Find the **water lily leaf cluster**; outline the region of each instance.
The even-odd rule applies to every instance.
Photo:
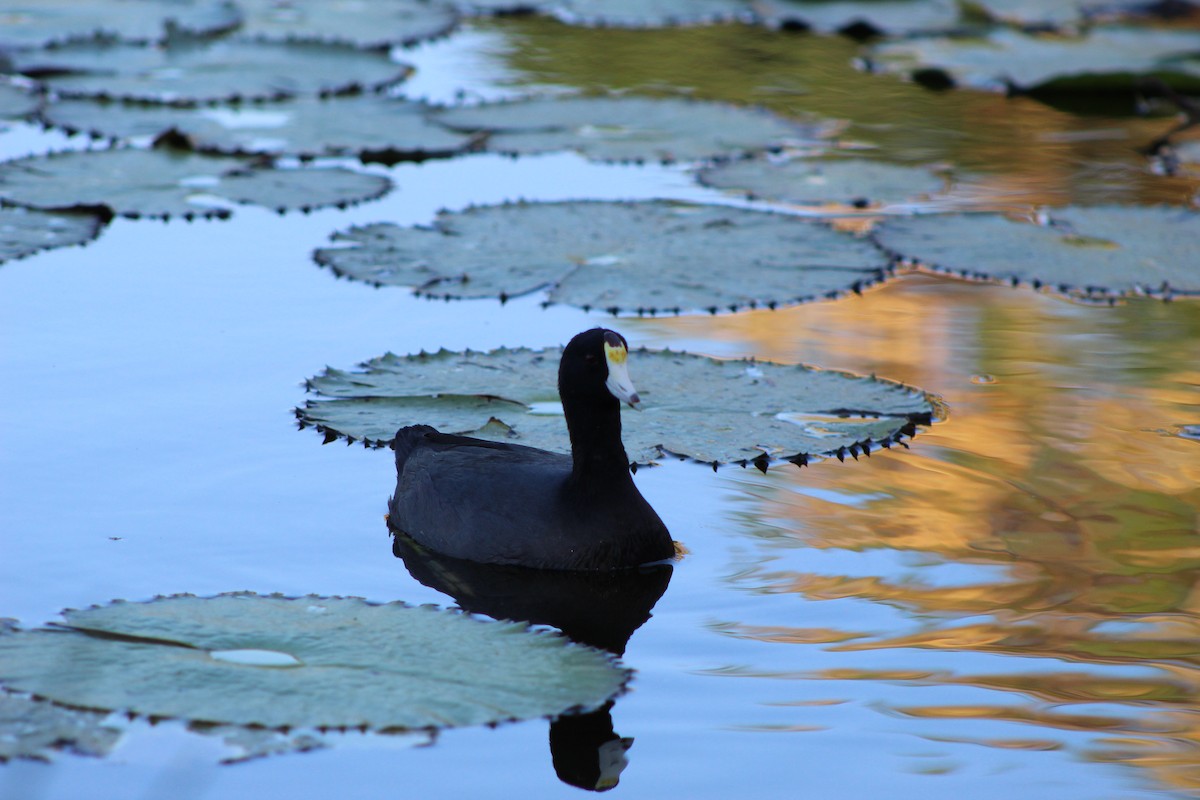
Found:
[[[622,691],[629,676],[608,653],[575,644],[556,634],[532,632],[526,625],[488,621],[453,612],[393,603],[378,606],[358,599],[308,596],[296,598],[239,593],[203,598],[185,595],[64,612],[65,626],[0,635],[0,684],[74,707],[123,711],[147,716],[273,728],[319,727],[403,730],[475,725],[559,714],[576,707],[595,708]]]
[[[524,100],[444,109],[434,116],[441,123],[458,131],[487,135],[487,149],[500,153],[525,154],[572,149],[598,161],[691,161],[765,151],[809,142],[832,133],[835,129],[831,122],[804,124],[768,112],[721,103],[672,98],[579,96],[575,97],[543,97]]]
[[[862,159],[839,158],[835,159],[792,159],[781,163],[760,159],[729,162],[700,170],[697,175],[699,182],[716,188],[741,191],[752,197],[793,204],[808,205],[841,204],[859,206],[877,206],[935,194],[945,188],[945,180],[929,169]]]
[[[911,74],[930,83],[939,74],[944,83],[980,88],[1050,92],[1094,92],[1119,90],[1132,93],[1134,76],[1157,76],[1182,91],[1200,89],[1200,39],[1191,31],[1124,28],[1097,28],[1082,34],[1033,34],[1002,27],[974,36],[928,36],[882,43],[873,48],[870,61],[881,69]]]
[[[889,381],[802,366],[750,360],[720,360],[685,353],[642,349],[630,354],[630,370],[645,405],[644,411],[623,413],[623,440],[632,463],[648,464],[668,454],[709,463],[754,463],[764,469],[769,460],[789,459],[801,465],[815,455],[854,456],[912,435],[915,424],[928,424],[936,412],[937,401],[921,391]],[[420,422],[441,430],[568,453],[570,446],[555,387],[561,348],[538,350],[519,348],[488,352],[443,352],[405,356],[386,355],[364,363],[361,371],[328,370],[307,383],[320,396],[296,411],[302,426],[313,425],[329,439],[343,436],[377,445],[391,440],[399,427]]]
[[[337,167],[277,169],[271,163],[242,158],[210,156],[162,147],[150,150],[124,149],[67,152],[0,162],[0,202],[47,210],[104,207],[113,214],[132,218],[205,217],[228,217],[230,203],[255,204],[278,210],[350,204],[380,196],[390,189],[390,179]]]
[[[0,263],[28,256],[41,251],[68,246],[85,244],[97,237],[112,216],[101,209],[51,212],[21,207],[0,207]]]
[[[390,59],[386,52],[365,50],[346,45],[315,42],[268,42],[240,39],[223,39],[212,41],[180,41],[157,47],[117,42],[78,42],[51,49],[15,52],[10,56],[17,70],[40,81],[64,97],[190,105],[201,103],[280,99],[307,94],[329,95],[359,91],[376,91],[403,81],[412,69]]]
[[[225,0],[0,0],[0,49],[44,46],[84,40],[118,39],[129,42],[160,42],[177,35],[210,36],[230,31],[243,22],[243,15],[238,6]]]
[[[888,261],[872,243],[817,222],[781,214],[728,207],[659,201],[625,202],[581,202],[504,204],[441,214],[432,227],[403,227],[388,222],[356,227],[333,236],[339,246],[317,250],[314,259],[341,275],[372,283],[407,286],[424,295],[455,298],[510,297],[548,288],[548,301],[598,309],[654,314],[699,309],[718,310],[789,303],[840,295],[881,280]]]
[[[999,214],[944,215],[888,220],[875,230],[874,237],[885,247],[903,259],[934,269],[969,277],[1048,287],[1072,296],[1096,299],[1131,294],[1166,296],[1200,294],[1200,276],[1195,255],[1200,244],[1200,214],[1185,209],[1166,207],[1105,206],[1099,207],[1052,209],[1047,226],[1015,221]]]
[[[410,160],[459,153],[472,143],[471,137],[450,130],[430,120],[426,104],[371,94],[322,98],[306,96],[276,103],[244,104],[223,107],[203,106],[188,108],[126,103],[97,103],[87,100],[63,100],[46,107],[41,118],[57,128],[113,139],[155,138],[172,129],[182,135],[196,151],[232,154],[262,153],[306,158],[352,154],[373,160]]]

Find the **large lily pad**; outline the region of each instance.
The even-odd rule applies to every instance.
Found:
[[[49,212],[17,207],[0,207],[0,263],[28,256],[40,251],[60,247],[84,244],[97,237],[111,216],[99,211]]]
[[[462,212],[441,214],[433,227],[401,227],[387,222],[358,227],[332,237],[351,246],[317,250],[314,259],[339,274],[376,284],[411,286],[422,295],[453,298],[510,297],[549,287],[549,302],[609,310],[654,313],[783,304],[837,296],[884,279],[886,259],[871,243],[810,220],[779,214],[720,206],[656,202],[581,202],[512,204],[471,208]]]
[[[100,103],[88,100],[64,100],[48,106],[41,115],[47,123],[74,132],[119,139],[154,137],[172,129],[184,135],[198,150],[236,154],[263,153],[306,157],[351,154],[396,160],[449,155],[465,148],[471,139],[430,121],[424,104],[372,94],[324,98],[302,97],[283,102],[219,107],[180,108],[132,103]]]
[[[1042,226],[1019,222],[994,214],[945,215],[887,220],[874,233],[880,243],[903,259],[964,276],[1051,287],[1070,295],[1091,298],[1109,298],[1124,294],[1178,295],[1200,293],[1200,272],[1197,268],[1197,254],[1200,250],[1200,214],[1180,208],[1109,206],[1105,207],[1053,209],[1051,225]]]
[[[501,153],[526,154],[573,149],[592,159],[610,161],[689,161],[777,149],[832,133],[833,124],[804,124],[761,110],[720,103],[673,98],[572,96],[568,97],[546,97],[447,109],[434,116],[437,121],[459,131],[488,134],[487,149]]]
[[[0,763],[16,758],[46,760],[54,751],[67,750],[80,755],[105,756],[119,740],[121,731],[104,725],[105,714],[64,708],[22,696],[0,693]]]
[[[358,727],[391,730],[473,725],[558,714],[574,707],[596,707],[621,691],[630,673],[616,666],[611,656],[550,633],[532,633],[526,625],[485,621],[458,613],[394,603],[376,606],[355,598],[284,597],[236,593],[207,598],[180,595],[143,603],[120,603],[65,613],[66,630],[42,629],[0,636],[0,683],[75,707],[118,710],[159,717],[270,727]]]
[[[0,201],[41,209],[65,209],[81,207],[107,207],[115,214],[130,217],[228,217],[229,211],[219,205],[220,201],[261,205],[278,210],[349,204],[379,197],[390,189],[390,181],[384,176],[365,174],[342,168],[276,169],[270,163],[241,158],[210,156],[161,148],[150,150],[127,149],[67,152],[0,163]]]
[[[241,23],[243,17],[236,4],[224,0],[0,0],[0,44],[9,47],[33,47],[89,39],[118,39],[130,42],[161,42],[171,34],[211,35],[231,30]]]
[[[752,18],[752,11],[746,0],[559,0],[551,5],[554,14],[563,21],[573,24],[619,27],[658,27],[701,24]]]
[[[763,469],[769,459],[790,459],[803,464],[811,455],[852,455],[912,434],[916,423],[930,423],[937,403],[921,391],[889,381],[800,366],[750,360],[720,360],[684,353],[641,349],[631,355],[631,373],[645,405],[644,411],[623,413],[623,441],[633,463],[650,463],[666,453],[710,463],[756,463]],[[323,397],[296,411],[302,425],[314,425],[329,438],[342,435],[374,444],[390,441],[399,426],[424,423],[442,430],[569,453],[569,439],[557,400],[556,381],[561,348],[534,350],[522,348],[480,353],[444,352],[401,357],[389,354],[363,364],[365,371],[348,372],[332,369],[309,381],[309,387]]]
[[[920,195],[934,194],[944,188],[945,181],[929,170],[862,159],[791,160],[781,163],[760,159],[731,162],[704,169],[698,173],[699,182],[716,188],[741,190],[753,197],[796,204],[820,205],[824,204],[875,205],[913,199]]]
[[[360,47],[377,47],[393,45],[407,45],[449,33],[457,24],[458,16],[449,4],[427,0],[373,0],[367,3],[360,0],[289,0],[285,4],[275,0],[238,0],[238,5],[245,11],[246,19],[242,31],[248,35],[274,39],[344,42]]]
[[[1091,30],[1084,36],[1034,35],[1004,28],[994,30],[984,38],[930,37],[881,44],[873,50],[873,62],[890,70],[927,74],[933,69],[950,78],[953,82],[978,88],[1084,92],[1116,89],[1132,93],[1135,76],[1157,75],[1177,88],[1200,88],[1200,38],[1190,31],[1174,30],[1103,28]]]
[[[392,61],[384,51],[367,51],[347,45],[312,42],[265,42],[227,39],[212,41],[183,40],[160,48],[116,43],[80,43],[43,50],[12,53],[15,69],[38,79],[64,97],[84,97],[188,105],[228,101],[275,100],[306,94],[332,94],[378,90],[401,82],[412,68]]]

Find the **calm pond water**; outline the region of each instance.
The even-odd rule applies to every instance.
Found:
[[[1185,426],[1200,426],[1200,313],[1195,302],[1134,301],[1113,307],[1084,306],[1030,291],[913,274],[845,301],[734,315],[616,321],[632,344],[807,363],[893,378],[940,394],[950,415],[903,449],[767,473],[673,462],[638,472],[636,481],[687,550],[650,619],[630,640],[624,659],[637,677],[610,712],[617,734],[634,739],[615,797],[1139,798],[1200,795],[1200,444]],[[394,553],[382,517],[394,479],[388,452],[329,444],[292,422],[305,377],[389,351],[555,345],[608,318],[564,307],[541,308],[537,298],[446,305],[336,279],[308,259],[334,229],[380,220],[425,224],[438,209],[517,198],[722,197],[695,185],[684,168],[592,165],[570,154],[512,160],[484,155],[389,169],[399,188],[381,201],[345,210],[280,216],[245,207],[226,223],[115,222],[92,246],[46,253],[0,267],[0,520],[0,614],[35,627],[68,607],[181,592],[278,591],[450,605],[455,601],[414,579]],[[852,119],[847,135],[894,161],[946,162],[976,175],[977,184],[1026,202],[1187,202],[1197,182],[1153,176],[1134,150],[1170,121],[1079,116],[985,94],[936,95],[846,68],[853,44],[803,36],[784,59],[778,39],[736,27],[665,33],[580,31],[536,20],[485,22],[409,56],[422,68],[409,91],[447,100],[458,86],[487,97],[530,86],[689,86],[699,93]],[[412,737],[329,733],[330,748],[218,766],[234,750],[175,723],[134,721],[108,758],[57,755],[51,764],[12,763],[0,769],[0,798],[551,797],[579,795],[555,775],[546,720]],[[80,144],[18,125],[0,135],[0,156]]]

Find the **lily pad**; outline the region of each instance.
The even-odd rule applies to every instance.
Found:
[[[44,50],[14,52],[12,58],[17,71],[38,79],[63,97],[82,97],[186,105],[221,102],[282,99],[305,94],[326,95],[379,90],[403,81],[411,72],[411,67],[391,61],[386,52],[357,49],[348,45],[313,42],[265,42],[227,39],[212,41],[183,40],[160,48],[118,43],[78,43]]]
[[[117,139],[156,137],[171,129],[181,133],[199,151],[238,154],[262,153],[306,157],[350,154],[363,155],[373,160],[408,160],[449,155],[464,149],[471,140],[465,135],[455,133],[428,120],[429,108],[423,104],[373,94],[324,98],[302,97],[276,103],[243,104],[232,107],[211,107],[180,108],[132,103],[100,103],[88,100],[63,100],[47,107],[41,117],[49,124],[66,130]]]
[[[526,625],[485,621],[459,613],[393,603],[378,606],[355,598],[285,597],[237,593],[205,598],[184,595],[64,612],[67,628],[24,631],[0,637],[0,683],[68,705],[198,721],[269,727],[352,727],[393,730],[475,725],[558,714],[575,707],[597,707],[621,691],[630,675],[608,655],[553,634],[531,632]]]
[[[46,210],[104,206],[117,215],[129,217],[228,217],[229,211],[220,202],[256,204],[279,210],[349,204],[379,197],[392,187],[387,177],[356,172],[343,168],[274,169],[270,163],[241,158],[212,156],[161,148],[150,150],[125,149],[67,152],[0,163],[0,201]]]
[[[174,34],[213,35],[233,30],[243,21],[238,6],[226,0],[0,0],[0,45],[10,48],[42,46],[89,39],[117,39],[129,42],[161,42]]]
[[[12,83],[0,80],[0,121],[7,120],[16,120],[31,116],[42,106],[42,99],[29,89]],[[0,122],[0,131],[5,127]]]
[[[486,149],[507,154],[528,154],[572,149],[592,159],[604,161],[688,161],[775,150],[832,134],[833,124],[804,124],[761,110],[714,102],[669,98],[588,96],[546,97],[447,109],[434,115],[437,121],[453,129],[474,134],[487,133]]]
[[[98,211],[50,212],[18,207],[0,207],[0,263],[10,260],[22,258],[44,250],[73,245],[82,245],[96,238],[110,219],[110,215]]]
[[[242,32],[252,36],[278,40],[309,40],[348,43],[358,47],[381,47],[395,45],[410,45],[423,40],[445,35],[457,25],[458,15],[450,5],[429,0],[374,0],[365,3],[360,0],[289,0],[285,4],[275,0],[237,0],[247,16]]]
[[[775,27],[801,27],[821,32],[840,32],[852,34],[858,38],[885,34],[896,35],[945,30],[955,27],[959,20],[959,5],[951,0],[861,0],[842,2],[835,0],[759,0],[755,4],[756,10],[764,21]]]
[[[54,751],[66,750],[80,755],[102,756],[110,752],[121,736],[120,730],[103,725],[106,714],[63,708],[49,703],[0,692],[0,762],[18,758],[44,760]]]
[[[1179,90],[1200,89],[1200,39],[1193,31],[1145,29],[1099,28],[1082,36],[1032,35],[1009,29],[996,29],[984,38],[927,37],[883,44],[873,49],[872,62],[886,69],[927,76],[931,72],[939,72],[955,83],[978,88],[1074,92],[1121,91],[1133,93],[1135,76],[1158,76]]]
[[[668,453],[710,463],[751,463],[765,469],[769,459],[787,459],[802,464],[812,455],[854,456],[913,434],[915,424],[931,422],[937,403],[921,391],[889,381],[808,367],[750,360],[721,360],[678,352],[641,350],[631,354],[631,371],[646,409],[623,414],[623,440],[632,463],[648,464]],[[341,435],[376,445],[390,441],[399,426],[422,423],[442,430],[562,452],[570,447],[556,392],[557,371],[562,348],[539,350],[520,348],[483,353],[446,351],[401,357],[389,354],[363,364],[364,371],[349,372],[330,369],[307,384],[324,399],[309,402],[296,412],[302,426],[313,425],[330,439]]]
[[[739,20],[748,21],[753,17],[750,5],[743,0],[559,0],[551,5],[555,16],[570,24],[616,27],[628,27],[641,28],[704,24]]]
[[[381,222],[334,235],[334,241],[351,245],[317,250],[314,260],[341,275],[376,284],[411,286],[421,295],[452,298],[511,297],[549,287],[548,302],[644,314],[775,305],[835,297],[884,279],[887,260],[872,243],[814,221],[780,214],[714,205],[699,205],[661,201],[623,202],[584,201],[559,203],[527,203],[477,207],[440,215],[432,227],[405,227]]]
[[[969,277],[1049,287],[1072,296],[1096,299],[1132,294],[1168,296],[1200,293],[1200,273],[1196,268],[1196,255],[1200,248],[1200,215],[1186,209],[1166,207],[1108,206],[1087,208],[1058,208],[1051,211],[1052,224],[1042,226],[1019,222],[994,214],[945,215],[887,220],[873,234],[882,245],[900,257],[934,269]]]
[[[742,190],[752,197],[802,205],[845,204],[857,206],[876,205],[913,199],[920,195],[934,194],[945,188],[945,181],[929,170],[862,159],[791,160],[781,163],[759,159],[732,162],[705,169],[698,173],[698,179],[703,184],[717,188]]]

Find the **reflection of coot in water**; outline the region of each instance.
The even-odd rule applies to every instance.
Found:
[[[394,534],[393,550],[417,581],[454,598],[463,610],[492,617],[554,626],[576,641],[621,655],[634,631],[650,618],[652,608],[666,590],[674,568],[666,563],[633,569],[596,572],[542,570],[516,566],[484,564],[440,555],[401,534]],[[614,787],[626,763],[625,754],[634,740],[618,736],[612,727],[611,701],[596,711],[559,717],[551,722],[549,738],[553,764],[562,781],[581,788],[600,791]]]
[[[639,400],[627,372],[627,343],[617,332],[598,328],[576,335],[564,349],[559,367],[558,387],[572,448],[571,456],[515,445],[441,433],[426,424],[399,429],[394,440],[398,484],[389,506],[389,525],[438,553],[475,561],[561,570],[606,570],[631,567],[673,557],[673,542],[663,522],[634,485],[621,438],[620,401],[636,406]]]

